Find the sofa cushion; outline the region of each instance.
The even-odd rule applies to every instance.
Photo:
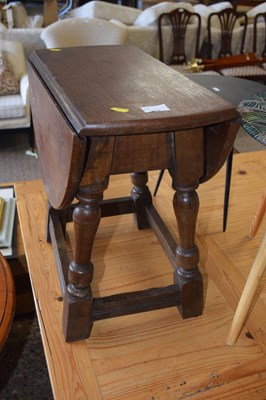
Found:
[[[214,12],[218,12],[223,10],[227,8],[233,8],[233,6],[230,2],[224,1],[225,2],[221,2],[213,4],[210,6],[209,6],[213,11]]]
[[[89,18],[98,18],[108,20],[115,19],[120,21],[128,25],[132,25],[136,18],[141,14],[141,10],[136,9],[131,7],[123,6],[96,0],[97,1],[91,1],[83,5],[70,11],[69,15],[70,17]]]
[[[134,22],[133,26],[152,26],[157,25],[158,17],[159,19],[160,14],[164,13],[168,13],[178,8],[183,8],[191,12],[195,12],[193,7],[190,3],[180,2],[176,3],[170,2],[163,2],[158,4],[157,4],[148,8],[141,12],[141,13]]]
[[[248,11],[247,14],[248,18],[256,17],[255,16],[260,13],[265,13],[266,11],[266,2],[262,2],[264,3],[260,4],[257,6]]]
[[[14,27],[13,11],[11,7],[8,4],[4,6],[1,11],[1,23],[2,23],[9,29]]]
[[[43,27],[44,17],[41,15],[34,15],[32,16],[28,16],[25,22],[26,22],[26,24],[25,28],[41,28]]]
[[[14,28],[20,28],[25,27],[26,22],[28,15],[26,10],[24,6],[21,2],[17,1],[18,2],[10,2],[8,5],[8,7],[12,9],[13,14]]]
[[[6,52],[2,51],[0,53],[0,95],[2,96],[4,95],[15,94],[19,93],[20,87],[19,88],[19,83],[16,77],[15,76],[13,69],[7,58]]]
[[[26,9],[22,3],[18,1],[16,2],[10,2],[6,7],[12,11],[12,16],[13,20],[14,28],[40,28],[43,26],[43,22],[44,18],[42,15],[28,15]]]
[[[229,2],[220,2],[222,3],[217,3],[210,6],[207,6],[203,4],[196,4],[194,7],[195,12],[196,12],[201,16],[202,20],[202,22],[207,24],[208,17],[213,13],[216,13],[221,11],[227,8],[233,8],[232,4]],[[218,17],[213,17],[212,20],[212,27],[219,28],[220,28],[220,23]]]
[[[209,16],[211,14],[214,12],[215,12],[212,8],[203,4],[196,4],[194,7],[194,12],[198,13],[201,17],[202,21],[204,21],[206,23]]]
[[[8,29],[4,24],[0,22],[0,40],[5,40],[7,35]]]
[[[25,115],[26,109],[25,111],[25,106],[20,95],[18,94],[14,95],[0,96],[0,119],[2,119],[23,118]]]

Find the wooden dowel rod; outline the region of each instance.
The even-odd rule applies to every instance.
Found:
[[[248,235],[250,238],[254,238],[261,223],[266,211],[266,191],[262,196],[261,203],[260,201],[259,207],[256,213],[252,222],[252,226],[251,227]]]
[[[246,283],[234,316],[226,341],[227,345],[234,345],[236,342],[240,333],[250,307],[257,289],[259,283],[264,272],[266,265],[266,232],[265,234],[253,264]]]

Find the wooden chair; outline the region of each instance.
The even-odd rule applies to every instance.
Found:
[[[236,310],[226,341],[226,343],[233,346],[236,342],[247,317],[249,310],[255,296],[258,285],[265,270],[266,266],[266,233],[265,233],[255,259],[252,266],[246,283]],[[249,235],[252,239],[254,237],[259,227],[263,217],[266,211],[266,192],[262,195],[262,199],[258,209],[256,213],[250,229]]]
[[[262,57],[266,57],[266,12],[264,13],[260,13],[256,15],[254,19],[253,32],[253,51],[257,53],[258,55]],[[259,36],[261,36],[262,42],[262,47],[260,50],[259,47],[260,47],[258,41]],[[262,34],[263,35],[259,35],[259,30]]]
[[[186,52],[186,42],[189,36],[195,46],[194,51],[194,57],[199,57],[199,50],[201,27],[201,19],[199,14],[191,12],[183,8],[178,8],[168,13],[164,13],[159,16],[158,23],[159,47],[159,58],[161,62],[166,62],[166,57],[164,53],[164,31],[169,25],[172,29],[172,51],[170,57],[170,59],[167,63],[170,65],[178,65],[182,66],[187,63],[188,59]],[[194,36],[195,40],[191,39],[191,35],[186,34],[189,29]]]
[[[208,18],[207,27],[207,39],[208,55],[209,59],[213,58],[213,46],[215,39],[220,38],[220,45],[217,57],[220,58],[232,56],[234,52],[241,54],[245,53],[245,39],[247,30],[248,18],[246,14],[242,12],[238,12],[234,9],[228,8],[216,13],[212,13]],[[266,74],[264,69],[258,65],[251,65],[247,66],[233,66],[229,68],[223,68],[219,69],[219,73],[225,76],[238,77],[257,81],[264,84],[266,81]],[[239,43],[238,49],[233,49],[233,43]],[[253,42],[253,51],[255,52],[256,47]],[[217,48],[217,42],[214,47]],[[215,23],[215,27],[211,26]],[[220,28],[216,29],[218,25]]]
[[[238,33],[238,38],[239,48],[237,52],[240,54],[244,52],[244,45],[248,19],[244,12],[239,12],[232,8],[227,8],[217,12],[213,13],[209,15],[207,22],[207,50],[209,59],[214,58],[219,58],[223,57],[232,56],[233,54],[232,46],[234,34]],[[219,48],[217,56],[213,54],[213,48],[215,47]],[[243,21],[241,26],[237,27],[237,23],[239,20]],[[216,38],[217,41],[217,37],[219,42],[217,46],[213,46]]]

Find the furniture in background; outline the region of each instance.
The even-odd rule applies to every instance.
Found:
[[[201,17],[201,31],[199,48],[201,52],[201,58],[206,58],[204,41],[206,36],[207,20],[210,14],[232,6],[231,2],[223,2],[210,5],[198,4],[193,5],[185,2],[162,2],[156,5],[143,10],[102,1],[90,1],[83,5],[72,9],[69,14],[68,18],[97,18],[113,22],[124,27],[127,31],[127,38],[126,43],[136,46],[148,54],[158,59],[159,55],[158,29],[157,27],[159,14],[166,13],[172,11],[176,8],[181,7],[189,11],[198,13]],[[3,31],[3,39],[22,42],[26,57],[34,50],[45,48],[45,45],[40,36],[45,27],[40,26],[38,21],[32,20],[30,25],[24,26],[21,18],[17,18],[13,30],[0,25],[0,31]],[[254,8],[246,14],[252,16],[259,12],[266,12],[266,2],[260,6]],[[245,44],[245,49],[248,53],[252,51],[252,33],[251,31]],[[171,26],[164,26],[163,31],[165,32],[166,40],[170,45],[171,42]],[[187,45],[186,54],[189,61],[194,57],[194,46]],[[164,61],[169,62],[168,55],[170,56],[170,49],[167,44],[165,47]],[[232,50],[235,55],[239,44],[234,41]]]
[[[242,54],[244,50],[245,36],[247,27],[247,23],[248,19],[244,12],[239,12],[232,8],[227,8],[217,12],[215,12],[209,15],[207,23],[207,39],[208,59],[217,58],[231,56],[233,55],[233,36],[236,43],[237,43],[237,50],[235,50],[237,54]],[[242,21],[242,25],[236,23],[241,19]]]
[[[195,12],[193,5],[187,2],[162,2],[144,10],[137,9],[120,5],[107,3],[103,1],[91,1],[70,11],[69,17],[90,18],[99,18],[109,20],[124,27],[127,31],[127,39],[126,43],[135,46],[159,60],[158,24],[158,19],[160,14],[170,12],[177,8],[183,8],[190,12]],[[172,48],[171,47],[171,41],[172,29],[170,25],[164,25],[163,30],[165,40],[164,53],[164,61],[168,62]],[[189,61],[194,55],[194,45],[192,41],[187,41],[186,50],[186,54]],[[206,32],[206,24],[202,24],[199,48],[201,48]],[[195,29],[189,25],[188,31],[192,30],[194,36]]]
[[[264,14],[266,11],[266,2],[262,2],[261,4],[251,9],[246,13],[248,18],[248,23],[244,48],[246,53],[253,51],[254,47],[254,25],[255,19],[258,14]],[[261,57],[263,49],[265,46],[265,25],[263,21],[263,18],[259,18],[257,21],[256,34],[257,38],[256,39],[256,43],[255,47],[257,51],[257,55]]]
[[[34,135],[31,117],[29,94],[29,85],[24,52],[22,43],[3,40],[0,40],[1,63],[0,70],[0,90],[1,94],[0,99],[0,129],[2,132],[15,133],[19,130],[28,131],[30,147],[34,148]]]
[[[238,12],[232,8],[225,8],[218,12],[209,14],[207,18],[207,24],[208,36],[207,40],[208,54],[210,61],[213,55],[213,48],[217,57],[223,57],[231,56],[236,52],[235,45],[238,41],[239,48],[237,52],[242,53],[244,50],[245,36],[247,24],[247,14]],[[215,82],[216,76],[219,83],[219,75],[220,74],[226,77],[239,77],[265,83],[266,79],[266,72],[261,66],[255,65],[227,68],[218,68],[219,73],[215,71],[214,78],[209,80],[215,88]],[[227,91],[221,90],[216,94],[225,94],[225,98],[236,106],[247,96],[253,93],[257,93],[264,90],[264,86],[253,85],[254,92],[252,92],[252,85],[240,80],[231,81],[232,85]],[[231,175],[233,155],[233,148],[227,160],[227,166],[225,190],[223,226],[223,232],[226,229]],[[256,35],[257,22],[261,20],[258,16],[252,25],[254,32],[253,49],[256,53],[257,47]],[[165,170],[161,170],[159,174],[153,194],[155,197],[159,187]],[[264,44],[266,35],[265,23],[260,28],[260,35],[263,28]],[[243,25],[235,29],[237,22],[240,18],[244,21]],[[239,83],[243,82],[243,87],[239,88],[237,92],[233,82],[234,82],[238,88]],[[235,91],[237,95],[238,102],[232,102],[233,98],[235,101]],[[198,74],[204,76],[205,72]],[[201,7],[196,9],[201,12]],[[203,83],[205,81],[203,76]],[[208,77],[206,83],[208,84]]]
[[[44,19],[43,23],[44,27],[48,26],[58,20],[58,1],[56,0],[43,0],[43,17]]]
[[[127,31],[122,27],[116,25],[108,21],[95,18],[91,19],[82,18],[72,18],[58,21],[50,25],[42,32],[41,37],[47,48],[59,48],[75,46],[102,45],[102,44],[109,45],[121,45],[125,43],[127,35]]]
[[[11,1],[6,4],[3,8],[1,15],[0,20],[6,27],[11,29],[22,28],[39,28],[43,26],[44,19],[42,10],[35,10],[34,15],[30,14],[22,2],[18,1]],[[10,18],[7,18],[6,14],[7,12]]]
[[[203,302],[202,278],[198,269],[199,253],[195,241],[195,228],[199,204],[196,190],[199,184],[210,179],[223,165],[233,144],[240,122],[238,113],[233,106],[151,57],[131,46],[113,46],[111,52],[109,46],[89,46],[63,49],[58,52],[45,50],[33,53],[29,60],[30,65],[29,72],[32,94],[32,104],[37,146],[42,173],[50,205],[48,216],[49,235],[57,255],[58,267],[64,301],[63,331],[67,342],[88,337],[95,320],[179,305],[183,318],[202,314]],[[92,247],[101,217],[134,213],[138,229],[153,228],[167,255],[174,270],[174,284],[167,287],[151,288],[140,292],[117,294],[102,298],[93,297],[91,289],[94,268],[91,259]],[[173,188],[176,192],[173,204],[179,230],[179,245],[174,239],[152,204],[152,197],[147,185],[148,175],[146,171],[159,169],[167,168],[171,171]],[[107,189],[110,175],[130,172],[133,188],[130,197],[103,201],[103,193]],[[58,249],[59,241],[63,240],[67,222],[73,221],[75,229],[74,259],[69,263],[62,246]],[[53,123],[57,126],[56,134],[51,134]],[[74,198],[78,199],[79,203],[71,205]],[[199,105],[198,98],[205,98]],[[174,90],[174,81],[179,90]]]
[[[168,64],[178,66],[178,71],[182,73],[186,73],[186,67],[184,66],[189,60],[186,53],[187,47],[194,47],[191,53],[194,53],[193,58],[199,58],[199,47],[201,31],[201,19],[199,14],[191,12],[183,8],[177,8],[169,13],[163,13],[159,15],[158,22],[159,52],[159,57],[160,61],[165,62],[165,59],[169,58]],[[168,25],[172,27],[171,46],[166,46],[170,51],[170,57],[165,58],[164,49],[164,37],[163,26]]]
[[[261,57],[266,57],[266,12],[262,13],[260,13],[256,15],[254,19],[253,38],[253,51],[254,51]],[[258,28],[259,26],[260,24],[260,29]]]
[[[233,46],[238,48],[234,48],[234,53],[243,54],[246,48],[244,48],[246,35],[248,20],[247,14],[243,12],[238,12],[234,9],[228,8],[209,15],[207,26],[207,37],[208,55],[209,59],[216,58],[213,54],[214,53],[213,49],[219,49],[218,51],[217,58],[223,58],[233,55]],[[262,83],[266,80],[266,74],[263,68],[258,65],[251,65],[249,66],[237,66],[229,68],[228,67],[219,69],[219,73],[225,76],[231,76],[244,78],[258,81]],[[217,21],[219,26],[217,30]],[[213,28],[213,22],[215,25]]]
[[[11,270],[7,261],[3,256],[0,251],[0,353],[2,352],[10,330],[11,328],[15,310],[15,287],[13,279]]]

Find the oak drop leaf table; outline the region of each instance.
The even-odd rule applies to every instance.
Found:
[[[53,243],[63,298],[63,329],[66,342],[88,338],[94,321],[101,319],[170,307],[177,306],[184,318],[200,315],[203,309],[203,289],[202,278],[198,268],[199,252],[195,242],[195,229],[199,203],[196,191],[200,183],[208,180],[222,167],[233,145],[240,122],[239,114],[232,105],[141,51],[131,46],[94,46],[35,51],[31,54],[28,64],[31,92],[32,115],[42,175],[48,198],[47,227],[47,238]],[[91,288],[94,267],[91,258],[93,243],[101,217],[133,213],[138,229],[153,228],[173,268],[173,284],[166,287],[149,288],[145,290],[94,298]],[[177,245],[152,203],[152,197],[148,187],[148,170],[168,169],[172,178],[174,193],[173,204],[179,232],[179,240]],[[103,193],[107,189],[110,175],[130,172],[133,187],[129,197],[107,200],[103,200]],[[67,223],[73,221],[75,240],[73,260],[68,260],[64,238]]]

